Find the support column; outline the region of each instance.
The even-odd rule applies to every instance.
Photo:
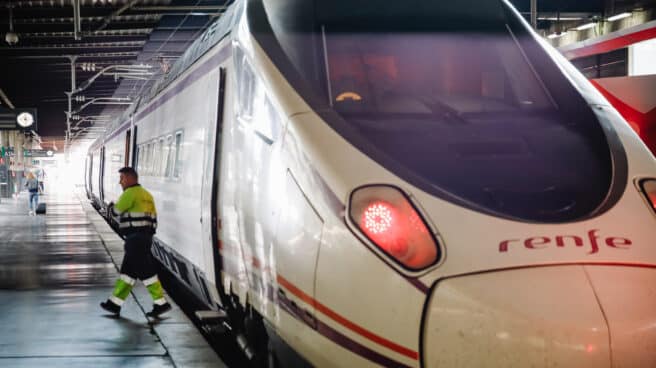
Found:
[[[73,0],[74,22],[74,39],[76,40],[80,40],[81,38],[81,23],[80,4],[80,0]]]
[[[0,163],[0,171],[2,171],[2,180],[0,180],[0,202],[2,197],[6,198],[9,197],[9,189],[10,177],[9,179],[10,174],[8,169],[9,167],[9,159],[5,156],[1,165]],[[8,131],[0,131],[0,146],[5,148],[6,151],[8,145]]]
[[[67,96],[68,104],[68,110],[64,113],[66,113],[66,123],[65,142],[64,147],[65,159],[68,163],[70,156],[70,148],[69,150],[71,134],[72,102],[72,95],[76,88],[76,74],[75,65],[77,56],[73,55],[69,55],[68,57],[70,61],[71,69],[71,87],[70,92],[64,92]]]
[[[534,30],[537,30],[537,0],[531,0],[530,4],[531,10],[531,25]]]
[[[16,131],[12,131],[13,135],[14,158],[13,159],[15,166],[13,176],[13,189],[12,193],[16,194],[20,192],[24,182],[24,166],[23,147],[24,137],[22,132]]]

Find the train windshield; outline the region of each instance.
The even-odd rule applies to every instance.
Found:
[[[563,222],[577,220],[594,215],[603,204],[610,190],[612,178],[612,166],[610,149],[600,124],[591,109],[547,54],[510,10],[500,6],[490,7],[488,21],[450,18],[441,13],[442,20],[431,23],[425,16],[415,22],[390,19],[389,23],[354,19],[343,22],[335,17],[317,24],[313,33],[285,44],[284,36],[279,38],[291,62],[327,107],[317,107],[318,111],[331,126],[371,158],[423,190],[474,209],[504,217],[533,222]]]
[[[555,110],[555,104],[511,37],[458,35],[410,33],[386,34],[374,33],[366,34],[332,33],[326,28],[325,39],[328,81],[328,97],[335,110],[343,114],[354,114],[384,117],[390,114],[401,114],[433,120],[466,120],[465,114],[517,113]]]

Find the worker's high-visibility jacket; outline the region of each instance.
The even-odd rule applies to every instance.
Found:
[[[124,235],[140,232],[153,234],[157,226],[157,215],[154,201],[152,195],[139,184],[136,184],[125,189],[112,209],[113,213],[118,224],[120,233]]]

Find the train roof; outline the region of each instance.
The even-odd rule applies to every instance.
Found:
[[[358,28],[363,28],[369,31],[397,29],[428,29],[432,30],[462,26],[472,29],[472,24],[462,24],[464,20],[484,28],[485,24],[504,22],[504,17],[501,5],[504,0],[477,0],[437,1],[415,0],[397,1],[383,0],[379,1],[363,0],[261,0],[267,13],[269,20],[274,28],[298,31],[311,31],[310,27],[315,29],[319,26],[336,24]]]
[[[91,151],[123,125],[129,121],[131,115],[140,107],[146,104],[157,96],[157,94],[167,87],[199,59],[210,49],[229,34],[238,13],[238,9],[243,2],[237,1],[230,6],[215,22],[211,24],[201,36],[193,42],[193,43],[172,66],[169,72],[153,84],[152,88],[144,94],[137,97],[139,99],[134,103],[119,116],[110,123],[109,128],[104,135],[100,137],[90,147]]]

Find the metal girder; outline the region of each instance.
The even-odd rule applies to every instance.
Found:
[[[153,28],[133,28],[131,29],[123,29],[105,30],[89,32],[85,32],[81,33],[87,38],[92,37],[102,38],[100,37],[114,37],[137,36],[148,36],[153,30]],[[19,37],[22,39],[29,38],[70,38],[74,36],[74,32],[30,32],[26,33],[19,33]]]
[[[10,108],[12,109],[16,108],[14,106],[6,95],[2,89],[0,89],[0,97],[5,104]]]
[[[109,24],[113,17],[118,16],[119,16],[139,1],[140,0],[131,0],[131,1],[127,3],[122,7],[117,10],[108,16],[104,19],[102,24],[97,28],[96,27],[95,31],[99,31],[103,29]]]
[[[0,84],[15,104],[31,103],[48,111],[76,110],[76,103],[67,109],[68,97],[62,92],[77,90],[80,83],[92,77],[93,73],[79,69],[79,63],[93,62],[100,69],[113,65],[166,60],[172,64],[201,33],[213,19],[223,13],[229,0],[104,0],[0,0],[0,28],[7,28],[8,22],[6,15],[9,7],[13,10],[13,22],[20,41],[11,47],[0,45],[0,61],[7,72],[0,76]],[[138,99],[139,93],[152,87],[155,79],[163,74],[158,64],[148,73],[120,68],[116,68],[106,73],[83,92],[89,98],[101,99],[86,107],[85,114],[110,114],[114,116],[123,112],[124,106],[102,105],[98,103],[128,103],[124,101],[102,100],[115,96],[128,96]],[[49,126],[46,136],[65,134],[54,131],[61,125],[65,130],[76,122],[64,127],[60,114],[54,113],[42,127]],[[15,82],[10,76],[19,73],[23,76],[21,84]],[[68,56],[77,58],[75,62],[69,63]],[[25,88],[25,83],[40,88]],[[81,139],[88,131],[77,136],[76,140]],[[78,12],[74,5],[80,6]],[[68,84],[76,86],[70,89]]]
[[[0,47],[0,50],[19,50],[23,51],[30,50],[57,49],[84,49],[91,48],[95,49],[118,48],[141,48],[147,42],[144,40],[138,40],[136,41],[123,41],[101,42],[85,43],[63,44],[51,44],[35,45],[23,46],[19,48],[13,47],[12,48],[6,47]]]
[[[19,0],[17,1],[4,1],[0,2],[0,8],[12,6],[18,8],[33,8],[56,7],[67,7],[72,6],[75,0]],[[124,4],[132,0],[80,0],[81,6],[96,7],[114,7],[118,5]],[[170,2],[166,0],[149,0],[150,3],[159,4],[166,4]]]
[[[126,51],[122,52],[105,52],[83,53],[75,55],[79,58],[99,58],[112,57],[110,58],[118,57],[122,57],[133,58],[139,55],[139,51]],[[31,55],[15,56],[12,58],[19,59],[57,59],[62,58],[67,56],[60,53],[59,54],[45,55]]]
[[[165,11],[186,12],[184,13],[193,12],[209,12],[207,11],[216,12],[227,10],[226,6],[200,5],[194,6],[143,6],[133,7],[133,10],[138,11]]]
[[[155,13],[157,14],[149,13],[151,14],[135,14],[129,15],[113,16],[111,20],[115,23],[136,22],[149,22],[154,23],[160,20],[164,14]],[[74,23],[74,17],[41,17],[39,18],[21,18],[13,20],[14,24],[45,24],[68,23]],[[96,16],[92,17],[81,17],[80,19],[82,23],[90,23],[101,22],[106,18],[102,16]]]

